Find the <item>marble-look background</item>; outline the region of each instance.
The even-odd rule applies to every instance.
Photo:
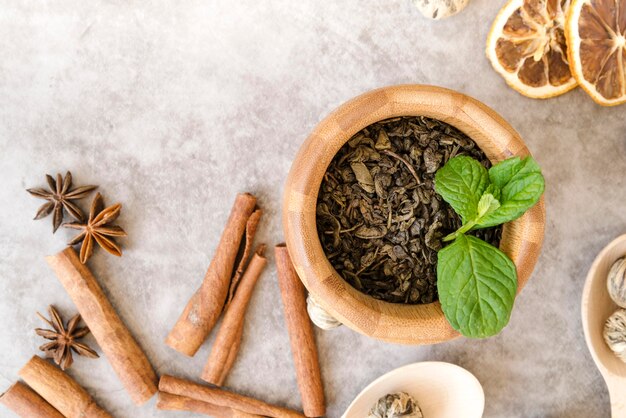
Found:
[[[322,118],[345,100],[373,88],[396,83],[427,83],[453,88],[478,98],[501,113],[522,135],[545,171],[548,220],[544,249],[536,272],[517,302],[510,325],[499,336],[483,341],[460,340],[429,347],[394,346],[368,339],[345,328],[317,333],[330,417],[339,417],[358,392],[374,378],[399,366],[426,359],[457,363],[477,375],[486,392],[486,417],[608,417],[609,403],[606,388],[585,347],[580,318],[580,295],[586,272],[597,252],[610,240],[626,230],[623,177],[626,170],[626,107],[603,109],[578,90],[547,102],[527,99],[508,88],[487,62],[483,50],[489,27],[503,1],[473,0],[464,12],[446,21],[432,22],[422,18],[408,0],[368,1],[223,1],[41,1],[1,0],[0,7],[0,233],[0,390],[6,389],[41,342],[31,330],[42,324],[34,314],[53,302],[67,315],[75,312],[71,302],[42,257],[61,250],[71,234],[64,229],[52,236],[50,220],[31,221],[40,201],[28,196],[24,188],[44,185],[44,174],[71,169],[78,184],[98,183],[108,202],[125,204],[119,222],[129,234],[122,260],[97,252],[89,264],[131,331],[135,334],[158,371],[195,378],[206,360],[210,342],[191,360],[167,348],[162,341],[203,276],[237,191],[256,192],[266,213],[258,238],[271,245],[281,241],[280,202],[283,183],[299,144]],[[241,392],[298,409],[300,404],[273,264],[269,266],[252,298],[242,351],[227,384]],[[190,415],[155,412],[154,399],[139,409],[131,403],[106,360],[78,359],[70,373],[117,417],[182,417]],[[0,409],[0,417],[13,416],[5,409]]]

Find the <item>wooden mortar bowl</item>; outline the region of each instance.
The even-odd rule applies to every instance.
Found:
[[[445,318],[439,302],[420,305],[396,304],[377,300],[356,290],[338,274],[327,259],[321,245],[316,228],[316,203],[321,182],[328,166],[340,148],[355,134],[367,126],[384,119],[401,116],[424,116],[440,120],[457,128],[473,139],[493,163],[514,156],[525,156],[530,154],[518,133],[497,113],[475,99],[448,89],[422,85],[401,85],[378,89],[359,96],[342,105],[322,121],[304,142],[292,165],[285,188],[283,206],[283,222],[288,250],[301,280],[320,305],[344,324],[362,334],[385,341],[406,344],[432,344],[450,340],[459,336]],[[538,204],[517,220],[505,225],[500,247],[515,263],[518,275],[518,294],[526,284],[538,259],[544,236],[545,212],[543,196]]]

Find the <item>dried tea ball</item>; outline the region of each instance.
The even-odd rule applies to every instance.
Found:
[[[371,409],[367,418],[423,418],[422,412],[414,398],[404,392],[396,392],[398,393],[389,394],[379,399],[375,405]]]
[[[605,341],[610,349],[614,352],[617,357],[626,362],[626,309],[619,309],[609,317],[605,324],[603,336]]]
[[[612,300],[619,306],[626,309],[626,256],[616,261],[612,266],[608,274],[607,283],[607,289]]]
[[[321,329],[328,330],[336,328],[343,324],[340,322],[319,305],[315,299],[309,294],[307,298],[307,311],[312,322]]]
[[[470,0],[413,0],[413,2],[418,9],[425,17],[436,20],[443,19],[458,13],[466,7]]]

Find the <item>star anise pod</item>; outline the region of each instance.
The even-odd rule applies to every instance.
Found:
[[[72,352],[91,358],[97,358],[100,356],[86,344],[76,341],[89,333],[88,327],[76,328],[81,318],[79,313],[71,318],[64,327],[62,319],[54,307],[51,304],[48,308],[50,320],[47,319],[37,311],[37,315],[44,321],[53,328],[52,330],[39,328],[35,329],[36,334],[52,341],[39,347],[39,349],[45,352],[47,357],[52,358],[57,365],[63,370],[68,368],[73,364]]]
[[[97,193],[92,203],[88,219],[86,223],[77,222],[64,224],[64,227],[80,230],[83,230],[67,244],[71,246],[81,243],[80,255],[80,259],[83,264],[90,258],[93,252],[94,241],[101,247],[108,252],[116,256],[121,256],[122,252],[120,246],[115,242],[114,237],[127,236],[126,232],[120,227],[116,225],[109,225],[119,216],[121,209],[121,204],[117,204],[104,208],[104,202],[101,194]]]
[[[65,211],[76,220],[81,222],[84,220],[84,216],[80,208],[73,203],[72,200],[77,200],[85,197],[98,186],[90,185],[71,189],[72,183],[72,174],[68,171],[64,178],[58,173],[56,180],[51,176],[47,174],[46,177],[49,187],[49,191],[42,188],[32,188],[27,190],[30,194],[38,198],[47,200],[48,202],[42,205],[38,210],[34,219],[37,220],[44,218],[53,212],[53,234],[57,230],[62,223]]]

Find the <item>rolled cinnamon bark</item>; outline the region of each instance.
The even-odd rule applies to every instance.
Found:
[[[45,257],[48,263],[54,271],[74,303],[126,390],[136,404],[143,404],[157,392],[157,376],[147,357],[117,314],[93,275],[86,266],[82,264],[73,248],[69,248],[53,256]]]
[[[19,372],[20,377],[34,390],[65,417],[70,418],[112,418],[110,414],[98,406],[92,398],[79,384],[63,371],[37,356],[34,356]]]
[[[242,335],[246,311],[255,285],[267,262],[264,256],[265,245],[260,245],[250,261],[242,277],[241,282],[224,316],[209,357],[201,376],[206,382],[221,386],[232,366],[237,355]]]
[[[247,223],[254,211],[256,204],[256,198],[249,193],[242,193],[237,196],[219,243],[201,286],[191,298],[177,322],[166,339],[166,344],[172,348],[188,356],[193,356],[208,336],[220,315],[223,309],[229,291],[231,279],[237,255]]]
[[[212,416],[216,418],[262,418],[262,415],[251,414],[241,411],[197,400],[182,396],[170,394],[165,392],[159,392],[158,394],[157,409],[175,411],[187,411]]]
[[[262,213],[261,209],[256,209],[249,218],[246,224],[243,251],[230,283],[229,291],[224,310],[226,310],[234,297],[234,295],[239,283],[242,278],[246,268],[256,233],[256,232]]]
[[[20,382],[16,382],[4,393],[0,395],[0,404],[3,404],[19,416],[23,418],[64,418],[64,416],[39,395],[26,385]]]
[[[205,386],[186,380],[167,375],[165,375],[160,378],[159,387],[160,391],[176,395],[182,396],[209,403],[242,411],[247,413],[278,418],[299,417],[304,417],[301,413],[285,408],[269,404],[262,401],[218,388]]]
[[[319,417],[324,416],[326,411],[323,387],[314,332],[307,312],[306,301],[306,291],[296,272],[289,255],[287,248],[283,243],[275,247],[275,254],[278,278],[284,307],[285,319],[289,335],[299,389],[301,394],[304,413],[308,417]]]
[[[228,374],[232,368],[237,357],[240,349],[244,326],[243,320],[237,332],[237,335],[234,340],[233,346],[230,348],[228,356],[224,365],[222,374],[218,380],[222,383],[218,385],[222,387],[225,380]]]

